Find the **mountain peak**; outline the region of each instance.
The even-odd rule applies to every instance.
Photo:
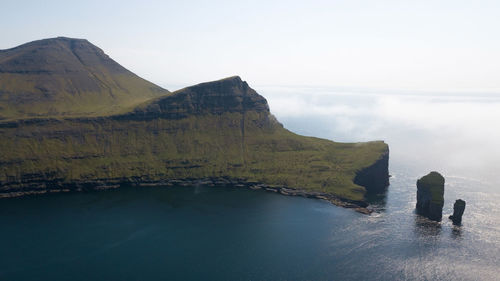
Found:
[[[159,117],[175,119],[184,118],[191,115],[213,114],[218,115],[229,112],[236,112],[243,113],[249,111],[269,113],[269,107],[266,99],[260,95],[238,76],[234,76],[214,81],[202,83],[179,90],[171,94],[154,100],[138,107],[131,114],[135,116],[143,116],[143,118],[154,118]]]
[[[104,64],[115,72],[127,72],[127,70],[107,56],[102,50],[85,39],[78,39],[63,37],[44,39],[31,42],[6,50],[0,50],[0,73],[42,73],[61,74],[71,72],[82,71],[81,66],[91,67],[100,64]]]
[[[222,79],[210,82],[207,83],[212,83],[222,81],[228,81],[239,82],[243,82],[241,78],[239,77],[241,76],[235,75],[233,76],[227,77]]]
[[[244,81],[238,76],[230,76],[232,77],[228,77],[221,79],[213,81],[200,83],[193,86],[190,86],[184,89],[200,88],[213,87],[231,88],[229,87],[247,88],[249,87],[246,81]],[[180,90],[181,91],[185,89]]]
[[[0,50],[0,119],[13,119],[39,117],[74,116],[99,116],[112,114],[170,92],[141,78],[129,71],[109,57],[102,50],[85,39],[79,39],[64,37],[57,37],[34,41],[6,50]]]
[[[60,44],[64,44],[68,45],[76,43],[85,44],[92,46],[96,48],[98,48],[96,46],[91,43],[86,39],[74,38],[60,36],[60,37],[49,38],[31,41],[12,48],[7,49],[3,50],[0,50],[0,53],[5,52],[27,48],[39,47],[55,45]]]
[[[62,43],[68,44],[77,43],[82,43],[86,44],[91,45],[97,48],[96,46],[91,43],[86,39],[80,38],[73,38],[69,37],[59,36],[60,37],[49,38],[38,40],[33,41],[22,45],[19,46],[21,46],[33,44],[34,45],[42,45]]]

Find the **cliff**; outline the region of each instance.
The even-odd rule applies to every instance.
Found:
[[[389,151],[388,147],[373,164],[356,172],[356,175],[353,181],[356,185],[364,186],[368,192],[375,193],[380,193],[385,191],[389,185]]]
[[[109,188],[124,183],[144,185],[159,184],[200,183],[217,185],[227,183],[278,191],[283,194],[309,196],[326,199],[338,204],[353,207],[367,205],[363,202],[366,189],[380,189],[388,185],[388,146],[382,141],[362,143],[339,143],[317,138],[300,136],[285,129],[271,114],[266,100],[238,76],[200,84],[142,102],[127,111],[112,115],[106,114],[66,118],[56,117],[30,119],[22,118],[0,122],[0,193],[0,197],[36,193]]]

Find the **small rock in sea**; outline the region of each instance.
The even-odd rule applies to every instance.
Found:
[[[461,223],[463,214],[465,209],[466,203],[464,200],[459,199],[455,201],[454,206],[454,210],[453,215],[449,216],[449,220],[450,218],[452,220],[454,225],[460,225]]]

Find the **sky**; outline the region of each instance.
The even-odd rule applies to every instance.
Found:
[[[84,38],[98,46],[119,63],[144,78],[172,90],[184,86],[234,75],[239,75],[251,85],[320,86],[401,91],[478,92],[500,93],[500,37],[497,32],[500,25],[500,1],[425,0],[417,1],[392,0],[292,1],[132,1],[128,0],[114,1],[60,1],[56,0],[38,1],[0,1],[2,6],[0,49],[7,49],[33,40],[61,36]]]

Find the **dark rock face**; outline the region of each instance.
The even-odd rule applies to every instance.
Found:
[[[435,221],[441,221],[442,217],[442,210],[444,203],[444,185],[445,181],[444,177],[437,172],[432,172],[417,181],[417,201],[416,205],[417,213]]]
[[[354,179],[354,183],[365,187],[367,192],[380,193],[385,191],[389,185],[389,171],[388,167],[389,163],[389,149],[387,148],[386,152],[372,165],[368,167],[357,172]]]
[[[453,215],[449,216],[450,217],[448,218],[452,220],[454,225],[460,225],[461,223],[463,214],[466,206],[466,202],[463,200],[459,199],[455,201],[454,206],[454,210]]]

